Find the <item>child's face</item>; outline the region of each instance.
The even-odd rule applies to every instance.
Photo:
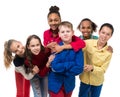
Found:
[[[38,55],[41,50],[41,45],[38,39],[33,38],[32,40],[31,38],[30,44],[27,46],[29,50],[30,50],[32,54],[37,55]]]
[[[48,23],[50,27],[52,30],[56,30],[58,27],[61,21],[60,17],[57,15],[59,14],[53,13],[49,15],[48,19]]]
[[[104,43],[108,43],[106,42],[111,38],[112,34],[112,31],[109,27],[105,26],[99,31],[99,40],[100,42],[106,44]]]
[[[59,37],[61,38],[63,42],[68,44],[72,41],[72,37],[74,33],[74,31],[72,29],[65,26],[61,26],[59,30]]]
[[[90,21],[83,21],[81,24],[79,29],[84,37],[89,38],[92,32],[92,26]]]
[[[19,56],[23,56],[24,52],[25,52],[25,48],[22,44],[21,42],[15,41],[11,44],[10,49],[12,52],[13,53]]]

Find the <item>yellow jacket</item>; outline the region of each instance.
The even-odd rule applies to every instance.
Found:
[[[86,43],[86,47],[83,49],[85,57],[84,55],[84,64],[89,64],[94,66],[94,70],[90,72],[84,72],[80,75],[80,79],[83,83],[92,85],[97,86],[101,85],[102,83],[103,85],[104,78],[104,74],[106,71],[110,62],[112,55],[113,54],[107,51],[108,46],[107,45],[101,49],[99,51],[97,48],[97,41],[99,40],[90,39],[85,41]]]

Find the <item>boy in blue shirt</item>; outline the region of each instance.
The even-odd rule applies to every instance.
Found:
[[[56,54],[52,54],[49,58],[48,63],[47,61],[47,66],[50,66],[51,70],[49,73],[48,78],[48,86],[50,97],[71,97],[73,91],[75,87],[75,76],[78,75],[83,71],[84,61],[82,49],[81,49],[77,52],[76,52],[72,49],[66,49],[62,51],[61,52]],[[63,21],[65,22],[61,22],[61,24],[59,26],[59,33],[58,33],[60,38],[61,38],[62,41],[58,44],[61,46],[62,45],[66,45],[71,43],[72,41],[72,37],[74,34],[73,27],[71,23],[67,21]]]

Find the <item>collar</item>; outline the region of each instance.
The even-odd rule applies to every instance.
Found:
[[[106,51],[107,47],[108,49],[107,42],[104,47],[98,51],[102,51],[102,52]],[[97,44],[98,40],[99,39],[95,40],[94,39],[93,46],[97,48]]]

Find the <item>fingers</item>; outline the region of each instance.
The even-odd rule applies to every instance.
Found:
[[[84,67],[84,71],[87,72],[91,71],[93,68],[93,66],[91,65],[85,65]]]
[[[39,71],[39,69],[37,65],[35,65],[33,69],[34,74],[35,73],[38,73]]]

